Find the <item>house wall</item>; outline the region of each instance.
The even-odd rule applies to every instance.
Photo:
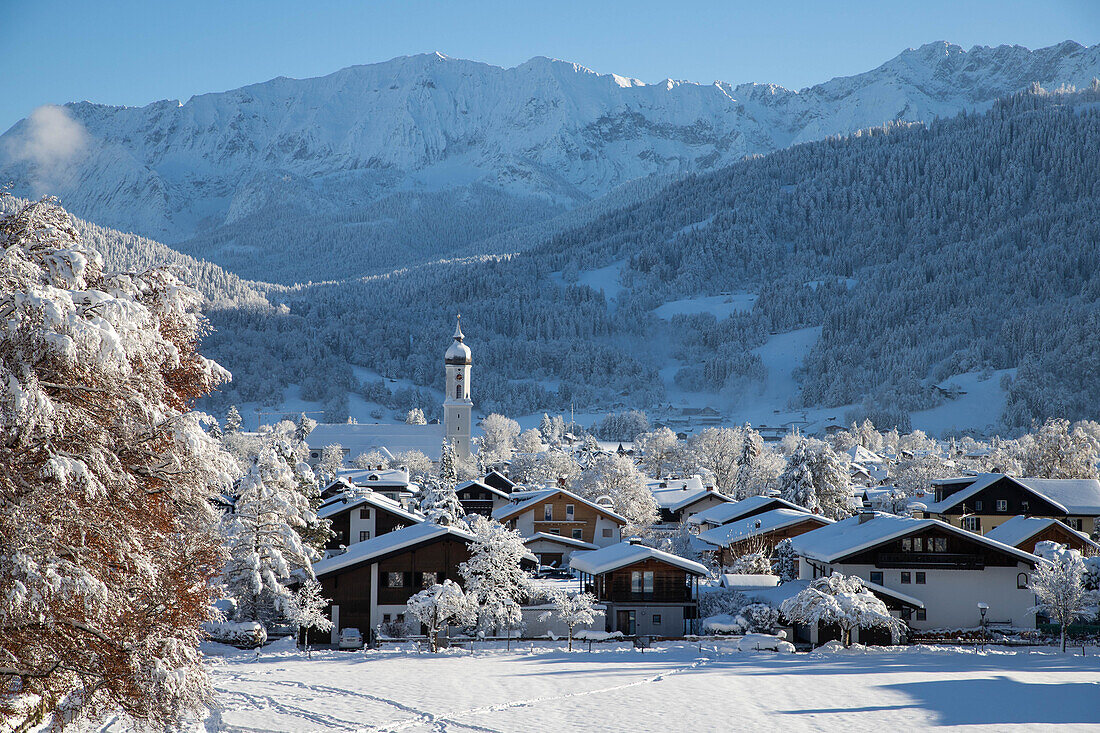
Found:
[[[562,561],[558,567],[567,567],[571,554],[579,549],[577,548],[548,540],[541,539],[524,544],[528,550],[540,557],[547,554],[560,555]]]
[[[1088,544],[1081,536],[1057,524],[1053,524],[1017,546],[1018,548],[1030,553],[1034,553],[1035,546],[1040,542],[1047,541],[1053,541],[1084,553],[1093,549],[1092,545]]]
[[[541,532],[573,538],[573,530],[580,529],[580,535],[577,539],[603,547],[621,542],[621,525],[584,503],[570,499],[559,494],[509,520],[515,522],[515,530],[525,537]],[[553,508],[552,521],[545,521],[545,507],[549,503]],[[571,503],[574,507],[573,521],[567,521],[566,508]]]
[[[368,539],[387,533],[411,523],[410,521],[386,510],[369,505],[361,505],[338,513],[330,517],[332,530],[337,534],[326,543],[327,550],[337,550],[341,545],[348,546],[360,542],[360,531],[370,532]],[[365,519],[361,517],[361,510],[369,510],[369,517]]]
[[[684,570],[654,559],[647,560],[627,566],[594,577],[595,595],[601,602],[635,603],[694,603],[692,577]],[[653,590],[651,594],[639,596],[632,591],[632,574],[636,571],[653,573]]]
[[[635,611],[635,635],[680,637],[689,631],[685,619],[690,614],[685,611],[685,605],[633,603],[607,603],[605,631],[620,631],[625,634],[629,634],[629,628],[621,627],[619,620],[619,611]],[[655,616],[660,616],[660,622],[656,621]]]
[[[1064,515],[1060,509],[1008,478],[1001,478],[942,515],[936,515],[954,526],[962,527],[963,505],[968,515],[980,518],[980,529],[983,534],[1018,514],[1035,517],[1047,517],[1059,519],[1081,519],[1081,531],[1091,535],[1097,530],[1097,517],[1088,515]],[[960,484],[957,490],[954,485],[945,485],[936,489],[936,501],[951,496],[966,487]],[[996,500],[1004,500],[1007,505],[1005,511],[996,510]]]
[[[551,634],[562,640],[568,636],[568,630],[562,622],[553,614],[545,620],[540,617],[547,612],[553,610],[553,605],[540,605],[538,606],[526,606],[521,609],[524,625],[521,635],[526,638],[533,638],[544,637]],[[605,609],[601,606],[597,606],[593,614],[594,619],[592,623],[575,627],[574,634],[582,630],[597,630],[602,631],[606,629]]]
[[[686,507],[679,512],[678,521],[685,521],[690,517],[696,514],[718,505],[728,503],[730,503],[713,495],[709,495],[704,498]]]

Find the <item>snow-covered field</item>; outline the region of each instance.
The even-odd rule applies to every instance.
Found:
[[[667,643],[641,653],[624,644],[596,645],[594,651],[565,652],[564,645],[520,643],[520,650],[454,650],[436,656],[397,649],[360,652],[318,651],[310,662],[284,639],[257,654],[209,644],[206,649],[222,707],[205,720],[206,731],[462,731],[893,730],[962,725],[972,730],[1095,730],[1100,717],[1100,657],[1065,656],[1051,649],[977,651],[970,649],[918,647],[789,655],[735,651],[737,642]]]

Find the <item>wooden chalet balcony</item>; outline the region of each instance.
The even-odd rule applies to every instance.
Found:
[[[878,553],[876,560],[876,567],[883,568],[939,568],[962,569],[984,569],[984,560],[982,556],[973,554],[957,554],[934,552],[909,552],[907,553]]]
[[[637,602],[656,603],[686,603],[694,601],[690,587],[681,589],[658,591],[649,593],[614,590],[609,594],[610,597],[599,599],[607,601],[621,603]]]

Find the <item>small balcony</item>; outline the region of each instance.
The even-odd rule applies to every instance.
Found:
[[[928,552],[911,552],[907,553],[878,553],[876,560],[876,568],[919,568],[970,569],[984,570],[984,560],[981,555]]]

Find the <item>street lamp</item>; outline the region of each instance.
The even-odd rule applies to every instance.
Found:
[[[977,605],[981,615],[981,628],[982,632],[981,641],[981,649],[984,653],[984,647],[986,639],[986,615],[989,608],[988,604],[982,602],[978,602]]]

